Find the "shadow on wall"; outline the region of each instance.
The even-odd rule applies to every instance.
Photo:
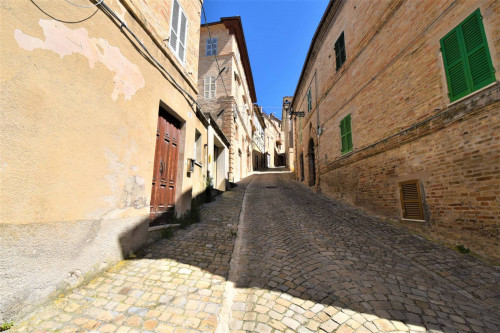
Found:
[[[249,288],[287,294],[325,306],[334,306],[364,314],[370,314],[383,318],[434,329],[446,328],[458,331],[472,331],[471,327],[450,319],[454,313],[465,320],[473,320],[485,323],[482,327],[486,332],[495,330],[487,328],[500,324],[498,312],[493,305],[487,313],[477,313],[483,306],[440,281],[422,277],[422,269],[410,262],[406,262],[387,249],[377,246],[373,242],[357,243],[364,238],[352,235],[364,231],[359,229],[358,221],[366,217],[351,211],[340,213],[344,208],[332,201],[328,212],[312,191],[296,184],[304,195],[297,198],[290,194],[291,187],[280,188],[264,182],[252,185],[246,197],[259,207],[273,198],[291,200],[290,205],[299,208],[293,210],[280,207],[271,212],[263,209],[244,216],[249,222],[244,231],[247,239],[244,243],[239,260],[239,275],[232,280],[237,288]],[[200,268],[209,273],[229,279],[229,264],[233,253],[240,212],[239,199],[248,188],[249,178],[239,182],[237,187],[226,192],[212,203],[209,213],[202,208],[202,221],[186,230],[178,230],[173,238],[161,240],[145,250],[137,259],[169,259],[184,264]],[[442,253],[443,249],[434,244],[422,239],[417,253]],[[299,217],[305,213],[300,210],[306,206],[310,208],[309,219],[305,224]],[[396,234],[397,241],[407,242],[410,235]],[[449,250],[450,260],[463,260]],[[284,225],[277,221],[288,221]]]

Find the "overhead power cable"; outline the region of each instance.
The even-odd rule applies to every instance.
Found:
[[[227,91],[225,83],[223,77],[219,75],[222,73],[223,69],[221,70],[217,56],[216,52],[212,52],[215,59],[216,64],[219,74],[218,78],[219,77],[220,77],[223,85],[226,96],[227,97],[229,97],[228,91]],[[206,13],[204,7],[203,2],[200,0],[200,2],[202,6],[202,11],[204,18],[209,37],[211,45],[213,46],[212,38],[206,15]]]
[[[85,6],[74,3],[68,0],[64,0],[68,3],[75,6],[82,8],[92,8],[97,6],[101,4],[104,0],[99,0],[98,2],[93,4],[89,6]]]
[[[85,18],[75,21],[71,21],[63,20],[58,18],[53,15],[49,14],[46,10],[42,9],[34,0],[30,0],[33,4],[35,6],[43,13],[54,20],[56,20],[56,21],[68,24],[74,24],[83,22],[89,19],[95,15],[99,10],[98,8],[91,14]]]
[[[155,57],[153,57],[147,48],[138,38],[128,26],[125,22],[121,20],[111,8],[102,0],[100,3],[100,6],[104,7],[108,13],[112,15],[120,23],[121,27],[126,29],[143,49],[159,68],[168,76],[171,81],[176,87],[179,90],[187,95],[197,107],[201,110],[201,108],[194,97],[182,87],[181,87],[168,71],[157,61]]]

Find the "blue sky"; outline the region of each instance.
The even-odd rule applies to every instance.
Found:
[[[282,96],[293,95],[311,41],[318,24],[328,4],[328,0],[204,0],[204,6],[208,22],[220,21],[220,17],[241,16],[246,41],[249,54],[256,91],[258,103],[268,114],[273,113],[281,119],[281,112]],[[205,23],[203,15],[201,23]]]

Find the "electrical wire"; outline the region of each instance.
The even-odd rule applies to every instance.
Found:
[[[196,106],[201,112],[201,108],[194,97],[190,93],[180,86],[170,73],[155,59],[152,55],[147,48],[139,39],[127,25],[124,21],[122,21],[110,7],[102,0],[99,4],[102,7],[119,22],[121,27],[126,29],[132,36],[156,65],[166,74],[177,89],[187,95]]]
[[[59,22],[70,24],[74,24],[83,22],[89,19],[95,15],[99,10],[98,8],[91,14],[87,17],[83,19],[76,21],[68,21],[59,19],[48,13],[39,6],[34,0],[30,0],[42,13],[55,20]]]
[[[207,19],[206,14],[202,0],[200,0],[200,3],[202,7],[202,11],[210,41],[213,47],[211,32],[210,31],[210,30]],[[217,76],[221,79],[226,96],[227,97],[229,98],[230,96],[228,92],[224,81],[223,76],[219,75]],[[213,56],[214,56],[217,68],[220,74],[222,71],[220,67],[216,52],[213,52]],[[243,111],[240,111],[238,105],[234,104],[236,111],[240,116],[242,118],[241,114],[242,112],[247,113]],[[248,132],[245,125],[243,121],[243,119],[241,119],[244,127],[247,132]]]
[[[217,58],[217,52],[212,52],[215,59],[216,65],[219,73],[218,77],[220,77],[223,85],[226,96],[226,97],[230,97],[229,96],[223,77],[219,74],[223,72],[222,71],[220,67],[219,62]],[[207,19],[206,14],[202,0],[200,0],[200,3],[202,7],[202,11],[207,29],[212,47],[213,48],[212,36],[211,35],[210,28],[209,28]]]
[[[89,6],[84,6],[76,4],[68,0],[64,0],[68,3],[75,6],[82,8],[92,8],[97,6],[101,4],[104,0],[100,0],[96,3]]]

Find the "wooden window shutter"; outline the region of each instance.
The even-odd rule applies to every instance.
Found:
[[[211,77],[210,80],[210,98],[215,98],[216,96],[216,77]]]
[[[345,152],[347,149],[347,144],[345,134],[345,119],[342,119],[340,124],[341,138],[341,152]]]
[[[210,77],[205,77],[204,80],[204,98],[210,98]]]
[[[478,9],[458,26],[440,40],[449,91],[450,101],[454,101],[463,97],[495,81],[494,71],[481,17],[480,10]]]
[[[343,65],[346,60],[345,44],[344,33],[343,31],[335,43],[334,47],[335,51],[336,59],[336,68],[337,70]]]
[[[465,62],[460,44],[458,28],[456,28],[441,40],[442,49],[449,90],[450,96],[450,100],[453,101],[467,95],[470,91],[469,85],[467,81],[467,76]]]
[[[411,181],[400,182],[400,192],[403,215],[403,218],[417,220],[424,220],[422,201],[420,190],[419,181],[417,180],[409,180]]]
[[[468,61],[471,78],[472,91],[479,89],[495,81],[494,70],[492,63],[480,12],[478,9],[461,24],[467,59]]]
[[[216,55],[217,53],[217,46],[218,40],[217,38],[213,38],[212,41],[212,55]]]
[[[212,44],[211,39],[207,38],[206,41],[206,54],[207,56],[212,55]]]
[[[179,23],[179,12],[180,8],[179,4],[177,0],[174,0],[173,5],[172,19],[171,28],[170,45],[173,49],[176,53],[177,51],[178,29]]]
[[[349,114],[341,120],[340,124],[341,140],[341,153],[345,153],[351,151],[352,151],[353,147],[352,137],[351,122],[351,115]]]
[[[346,130],[347,151],[351,151],[353,147],[352,139],[351,122],[351,115],[350,114],[345,118],[346,124],[345,123]]]
[[[187,19],[184,13],[181,11],[180,29],[179,38],[180,39],[179,46],[178,54],[180,59],[184,62],[185,60],[185,47],[186,43],[187,27]]]
[[[309,113],[312,109],[312,95],[310,87],[307,93],[307,107]]]

